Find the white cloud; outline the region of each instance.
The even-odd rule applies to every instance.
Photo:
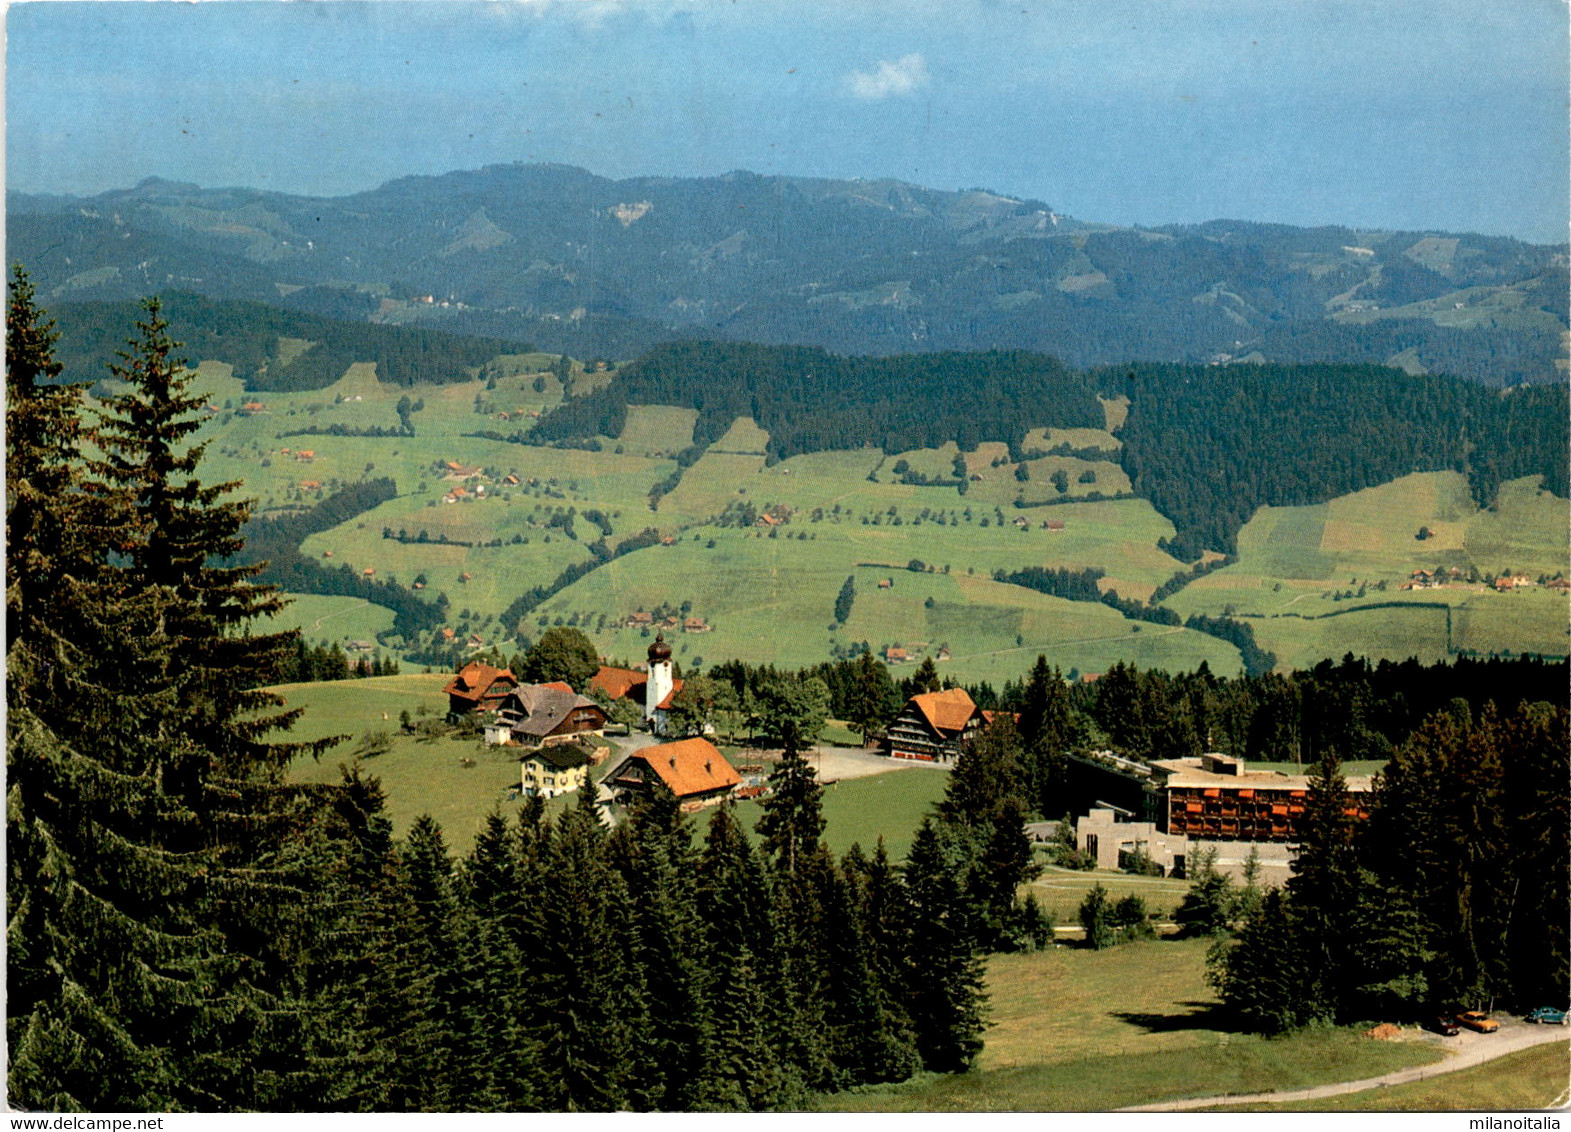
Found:
[[[870,100],[880,100],[891,97],[908,96],[929,84],[930,78],[924,56],[919,53],[910,53],[895,61],[880,61],[872,73],[853,71],[849,77],[850,89],[857,97]]]

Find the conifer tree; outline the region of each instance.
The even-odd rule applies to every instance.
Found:
[[[701,922],[698,913],[691,835],[674,795],[661,782],[651,797],[638,801],[610,839],[610,858],[622,876],[630,897],[630,918],[621,926],[628,956],[645,991],[649,1018],[647,1038],[634,1062],[631,1089],[637,1107],[684,1111],[713,1096],[707,1077],[712,1070],[713,1028]]]
[[[277,680],[294,646],[295,631],[253,636],[246,626],[283,608],[276,590],[250,581],[263,567],[220,565],[243,547],[240,531],[250,515],[250,504],[227,498],[239,483],[203,484],[197,475],[207,444],[195,440],[205,399],[191,390],[192,379],[156,299],[148,299],[135,337],[110,371],[127,388],[103,399],[104,413],[93,438],[103,454],[92,467],[131,520],[113,547],[128,560],[127,572],[134,586],[160,589],[172,600],[167,622],[186,733],[230,775],[280,768],[301,746],[268,742],[264,736],[291,723],[299,711],[277,712],[282,699],[259,688]]]
[[[605,836],[590,791],[580,791],[577,804],[556,822],[543,857],[541,896],[545,931],[538,942],[536,990],[540,1041],[540,1102],[546,1110],[573,1112],[612,1111],[629,1108],[636,1101],[634,1060],[646,1041],[645,991],[625,951],[619,930],[629,905],[625,884],[605,859]]]
[[[924,1068],[939,1072],[963,1072],[973,1064],[982,1047],[984,993],[980,960],[974,951],[975,928],[958,877],[965,855],[941,826],[925,818],[916,835],[904,870],[910,923],[909,964],[906,974],[907,1008]]]
[[[816,773],[794,745],[788,744],[769,780],[771,791],[762,804],[764,812],[757,825],[764,850],[772,856],[777,868],[787,876],[795,873],[800,859],[816,849],[824,828],[821,806],[822,788],[816,781]]]

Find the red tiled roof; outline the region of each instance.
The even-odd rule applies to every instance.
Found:
[[[601,666],[590,682],[590,687],[602,691],[611,701],[626,697],[634,687],[647,682],[647,674],[633,670]]]
[[[969,695],[962,689],[956,689],[920,694],[913,697],[910,702],[916,706],[934,731],[961,732],[977,711],[976,706]]]
[[[734,787],[740,783],[740,776],[713,744],[702,738],[693,738],[646,748],[633,757],[642,759],[654,770],[678,798]]]
[[[509,670],[496,668],[479,662],[472,662],[462,668],[444,690],[447,694],[477,703],[498,680],[505,680],[509,685],[517,686],[517,680]]]

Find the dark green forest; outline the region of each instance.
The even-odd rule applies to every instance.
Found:
[[[164,317],[177,329],[190,358],[222,360],[234,367],[234,374],[252,391],[298,392],[323,388],[339,381],[352,363],[375,362],[379,381],[395,385],[436,384],[473,380],[476,370],[498,354],[528,352],[532,347],[515,341],[461,336],[436,330],[347,321],[247,301],[210,299],[193,293],[174,291],[163,302]],[[57,353],[66,379],[94,381],[104,376],[104,366],[124,344],[124,329],[137,315],[137,305],[130,302],[65,304],[56,311],[60,348]],[[278,338],[302,339],[314,344],[286,363],[278,356]]]
[[[1545,490],[1567,497],[1567,387],[1563,384],[1494,391],[1454,377],[1416,378],[1385,367],[1247,365],[1224,367],[1135,366],[1099,374],[1105,387],[1126,393],[1132,402],[1120,434],[1122,464],[1136,490],[1175,523],[1178,532],[1165,548],[1183,561],[1194,561],[1206,550],[1233,554],[1237,532],[1258,507],[1313,504],[1416,472],[1452,470],[1466,473],[1479,506],[1490,505],[1502,480],[1541,474]]]
[[[688,341],[659,347],[619,371],[608,388],[564,403],[539,422],[529,436],[545,442],[621,434],[628,404],[673,405],[698,410],[694,445],[707,446],[720,438],[738,416],[749,416],[771,434],[768,452],[776,460],[805,453],[874,445],[889,453],[957,441],[968,450],[987,439],[1004,439],[1018,452],[1028,431],[1046,418],[1063,427],[1100,427],[1103,419],[1091,381],[1050,357],[1014,352],[904,355],[897,357],[842,357],[814,349]]]

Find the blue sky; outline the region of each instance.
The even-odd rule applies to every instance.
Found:
[[[1568,20],[1565,0],[765,0],[594,0],[374,2],[210,0],[194,3],[33,0],[7,8],[7,180],[19,190],[86,193],[127,186],[147,176],[328,195],[364,190],[394,177],[517,161],[561,161],[607,176],[714,174],[732,170],[839,177],[894,177],[938,188],[983,187],[1040,200],[1082,219],[1151,225],[1218,218],[1391,228],[1468,230],[1563,242],[1568,214]]]

